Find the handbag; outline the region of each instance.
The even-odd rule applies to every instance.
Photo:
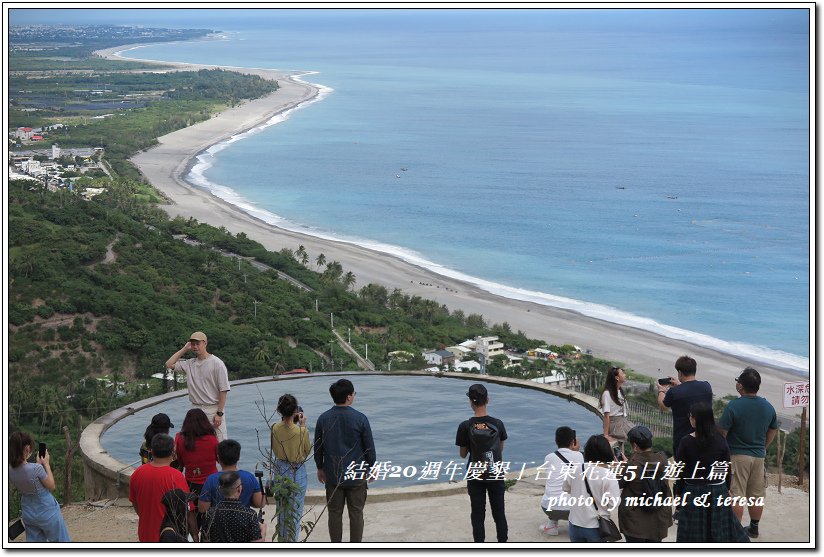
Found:
[[[604,542],[614,542],[622,540],[622,536],[617,526],[612,519],[601,515],[600,510],[586,478],[584,465],[582,463],[582,474],[584,478],[586,488],[592,500],[598,517],[598,528],[600,536]]]
[[[16,518],[13,522],[9,524],[8,531],[8,536],[10,540],[13,540],[20,536],[25,530],[25,526],[20,518]]]

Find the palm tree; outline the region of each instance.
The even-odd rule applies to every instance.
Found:
[[[317,257],[315,261],[317,266],[319,269],[325,265],[326,263],[326,256],[322,253],[317,256]]]
[[[342,280],[344,285],[347,290],[355,284],[356,278],[353,272],[349,270],[344,276]]]
[[[261,361],[267,364],[270,359],[270,354],[268,344],[264,341],[259,341],[253,349],[253,359],[256,361]]]
[[[306,266],[309,260],[309,258],[304,246],[301,244],[295,253],[299,260],[302,265]]]

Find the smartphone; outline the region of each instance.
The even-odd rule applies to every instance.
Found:
[[[613,449],[615,460],[619,461],[622,460],[621,452],[621,448],[620,445],[616,445]]]
[[[668,377],[664,378],[659,378],[658,380],[658,384],[663,386],[672,384],[671,383],[671,378]]]
[[[44,458],[46,453],[47,447],[46,443],[42,442],[39,443],[38,452],[40,458]]]

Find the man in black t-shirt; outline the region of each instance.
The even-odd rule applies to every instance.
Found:
[[[258,514],[243,504],[239,500],[242,489],[242,482],[239,474],[235,471],[222,472],[219,478],[220,491],[224,499],[215,506],[210,507],[204,520],[201,532],[201,541],[224,543],[234,543],[261,542],[265,541],[266,525],[259,520]]]
[[[459,425],[456,437],[456,443],[462,458],[470,456],[467,466],[467,489],[471,504],[471,519],[474,542],[482,542],[486,539],[484,525],[487,495],[496,528],[497,542],[506,542],[508,537],[508,527],[505,514],[504,498],[505,486],[502,462],[502,451],[507,434],[503,421],[487,415],[486,408],[489,398],[486,388],[480,384],[473,384],[467,393],[475,415]]]
[[[658,399],[659,408],[665,412],[671,408],[673,419],[673,456],[677,451],[679,442],[685,435],[690,434],[693,430],[689,422],[689,409],[695,402],[704,402],[711,407],[713,396],[711,385],[705,381],[697,381],[695,377],[697,368],[695,360],[688,356],[682,356],[675,362],[678,378],[670,377],[671,385],[664,386],[658,385]]]

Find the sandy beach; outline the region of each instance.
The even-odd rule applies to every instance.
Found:
[[[208,120],[159,138],[159,145],[135,156],[132,160],[152,185],[165,195],[170,202],[163,207],[171,216],[193,217],[199,221],[223,227],[235,234],[242,232],[272,251],[303,245],[312,260],[320,253],[325,254],[327,261],[337,260],[357,277],[356,289],[371,282],[435,300],[453,310],[482,314],[489,324],[508,322],[512,328],[554,344],[571,343],[592,351],[596,356],[620,362],[637,371],[651,376],[674,375],[673,364],[680,355],[688,354],[698,361],[698,379],[710,381],[717,396],[736,395],[734,378],[747,366],[754,365],[762,375],[761,394],[773,404],[787,427],[800,416],[800,411],[784,410],[782,395],[784,382],[804,379],[796,373],[641,330],[588,317],[575,312],[497,296],[467,283],[444,277],[391,256],[348,243],[326,240],[282,229],[258,220],[207,192],[187,184],[184,178],[195,156],[210,146],[264,123],[279,113],[312,99],[318,92],[317,88],[292,78],[305,72],[223,67],[276,80],[281,87],[274,93],[227,110]],[[99,51],[102,56],[113,59],[128,46]],[[190,64],[176,64],[180,70],[219,67]]]

